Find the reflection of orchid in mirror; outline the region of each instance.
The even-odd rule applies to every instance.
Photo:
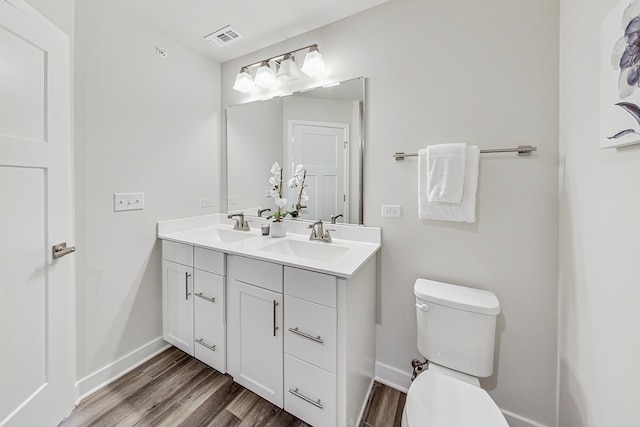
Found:
[[[292,216],[298,216],[301,209],[306,208],[302,203],[307,201],[308,197],[304,189],[308,186],[305,183],[306,175],[306,171],[301,163],[300,165],[297,165],[293,176],[289,181],[288,184],[290,188],[295,188],[299,187],[298,198],[297,202],[295,206],[295,210],[291,212]]]
[[[620,98],[626,98],[632,95],[637,87],[640,87],[640,0],[632,0],[623,13],[621,25],[624,30],[624,34],[614,45],[611,57],[611,61],[613,68],[620,71],[618,83],[618,89]],[[623,109],[631,115],[640,126],[640,107],[632,102],[619,102],[615,104]],[[640,134],[640,132],[633,129],[625,129],[607,138],[614,139],[630,134]]]

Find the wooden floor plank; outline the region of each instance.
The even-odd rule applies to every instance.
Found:
[[[172,347],[84,399],[81,403],[58,427],[110,426],[143,427],[172,427],[181,425],[187,427],[211,426],[220,427],[311,427],[307,424],[234,382],[232,377],[217,371],[177,349]],[[365,427],[399,427],[406,397],[404,393],[374,382],[360,426]]]

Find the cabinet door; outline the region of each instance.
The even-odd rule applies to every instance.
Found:
[[[193,268],[163,260],[163,336],[164,340],[190,355],[194,356],[193,345],[193,330],[194,326],[193,311]]]
[[[237,281],[229,277],[228,302],[227,333],[227,364],[228,372],[233,376],[235,381],[267,400],[282,408],[283,404],[283,359],[282,294]]]

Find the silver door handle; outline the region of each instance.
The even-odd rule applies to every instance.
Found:
[[[188,292],[188,278],[192,275],[187,272],[185,272],[185,300],[188,300],[189,295],[191,295],[192,294]]]
[[[298,327],[294,327],[296,328],[289,328],[288,330],[293,333],[308,339],[322,344],[323,342],[320,335],[316,336],[311,335],[304,332],[300,331]]]
[[[276,333],[279,328],[277,325],[277,308],[278,302],[275,300],[273,300],[273,336],[276,337]]]
[[[67,247],[66,241],[55,245],[53,245],[52,250],[52,257],[53,259],[57,259],[69,254],[75,252],[76,248],[74,247]]]

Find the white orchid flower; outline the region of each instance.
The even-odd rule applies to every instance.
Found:
[[[274,201],[275,205],[279,207],[277,208],[282,208],[286,206],[288,202],[288,199],[286,198],[275,198]]]

